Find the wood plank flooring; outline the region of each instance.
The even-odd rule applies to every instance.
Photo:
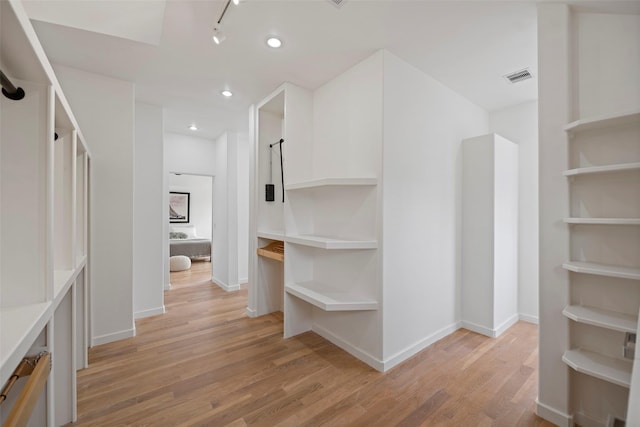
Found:
[[[496,340],[460,329],[384,375],[379,373],[313,333],[307,333],[291,339],[282,339],[282,314],[274,314],[252,319],[245,316],[247,289],[228,294],[209,282],[209,262],[194,262],[191,270],[172,274],[172,290],[165,292],[166,314],[137,321],[137,337],[90,349],[90,367],[78,373],[78,425],[97,426],[406,426],[551,426],[533,414],[537,385],[537,326],[519,322]]]

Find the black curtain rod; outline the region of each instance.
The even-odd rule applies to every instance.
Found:
[[[25,94],[24,90],[22,88],[14,86],[13,84],[4,73],[0,69],[0,84],[2,87],[2,92],[4,96],[12,100],[20,100],[24,98]]]

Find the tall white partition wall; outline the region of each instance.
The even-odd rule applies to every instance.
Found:
[[[518,184],[518,148],[516,144],[496,134],[490,134],[464,140],[462,144],[463,167],[462,226],[462,319],[463,327],[488,336],[496,337],[518,320]]]
[[[22,359],[44,351],[51,354],[51,371],[28,422],[29,426],[50,426],[67,424],[76,420],[76,370],[87,365],[87,303],[88,283],[86,279],[87,251],[88,149],[64,95],[20,1],[9,0],[0,3],[1,38],[0,68],[14,84],[24,90],[25,98],[15,101],[0,94],[0,388],[4,386]],[[0,424],[4,424],[12,415],[21,391],[26,389],[26,380],[21,379],[14,386],[0,409]]]
[[[248,314],[252,316],[283,310],[285,338],[312,330],[381,372],[389,369],[459,327],[456,296],[459,292],[455,266],[459,261],[459,250],[456,244],[460,165],[458,149],[463,138],[488,132],[488,118],[486,112],[388,52],[379,51],[313,92],[285,84],[252,110],[253,142],[252,241]],[[279,178],[279,150],[273,153],[275,201],[265,202],[265,186],[269,177],[269,145],[278,141],[280,131],[284,141],[284,204],[281,198]],[[284,246],[284,261],[256,255],[256,250],[281,241]],[[424,259],[414,256],[425,252],[415,242],[433,247],[443,241],[447,249],[427,253]],[[448,224],[424,221],[424,214],[444,219]],[[383,257],[388,249],[383,238],[388,226],[390,242],[388,260]],[[421,194],[425,187],[436,190],[431,194]],[[424,263],[435,266],[425,273]],[[406,259],[418,261],[407,266]]]
[[[620,15],[617,10],[575,10],[565,4],[538,4],[540,116],[540,367],[538,414],[558,425],[608,426],[627,418],[627,411],[640,404],[628,398],[637,394],[632,356],[628,354],[627,334],[637,333],[640,302],[640,129],[640,87],[636,77],[640,72],[640,15]],[[637,425],[639,421],[629,418],[626,425]]]

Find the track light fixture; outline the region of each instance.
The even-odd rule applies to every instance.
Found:
[[[214,43],[218,45],[222,43],[226,38],[226,36],[222,30],[220,24],[217,24],[213,29],[213,34],[212,39]]]
[[[222,43],[226,38],[224,33],[221,28],[221,22],[224,16],[227,11],[229,6],[232,1],[236,5],[237,5],[245,0],[227,0],[225,5],[219,18],[214,26],[213,31],[212,39],[214,43],[218,45]]]

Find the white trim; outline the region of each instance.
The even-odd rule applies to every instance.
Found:
[[[92,347],[117,341],[128,338],[135,337],[136,333],[135,328],[126,330],[112,333],[93,337],[92,342]]]
[[[519,316],[519,320],[530,323],[538,325],[539,324],[539,320],[538,316],[535,316],[527,314],[520,313]]]
[[[257,311],[247,306],[245,310],[246,315],[251,318],[255,318],[258,317]]]
[[[374,357],[367,352],[345,341],[328,330],[317,325],[313,325],[311,330],[353,356],[379,371],[384,373],[384,362]]]
[[[211,280],[214,284],[215,284],[219,286],[219,287],[227,292],[236,291],[240,290],[240,285],[238,284],[233,285],[229,285],[223,281],[213,276],[212,275]]]
[[[516,323],[517,323],[519,319],[519,315],[517,313],[505,321],[500,325],[496,328],[494,330],[494,337],[498,337],[499,336]]]
[[[164,290],[171,290],[172,288],[172,287],[171,283],[167,283],[166,285],[165,283]]]
[[[560,427],[573,427],[574,423],[573,416],[568,414],[566,414],[540,402],[539,399],[536,399],[536,414],[540,417]]]
[[[520,315],[515,314],[496,328],[493,329],[467,321],[461,321],[461,327],[468,330],[493,338],[497,338],[499,336],[516,323],[520,320]]]
[[[462,320],[461,323],[461,328],[467,329],[467,330],[481,334],[493,338],[497,337],[494,330],[474,323]]]
[[[576,412],[574,415],[574,420],[575,424],[579,425],[582,427],[608,427],[608,424],[606,420],[602,420],[594,418],[582,412]]]
[[[164,305],[162,306],[151,309],[140,311],[134,313],[134,319],[138,320],[137,319],[149,317],[164,314],[166,311]]]
[[[396,366],[443,338],[451,334],[461,328],[461,322],[456,322],[437,331],[400,351],[383,361],[383,371],[386,371]]]
[[[241,284],[248,284],[248,278],[240,278],[239,277],[238,282]]]

